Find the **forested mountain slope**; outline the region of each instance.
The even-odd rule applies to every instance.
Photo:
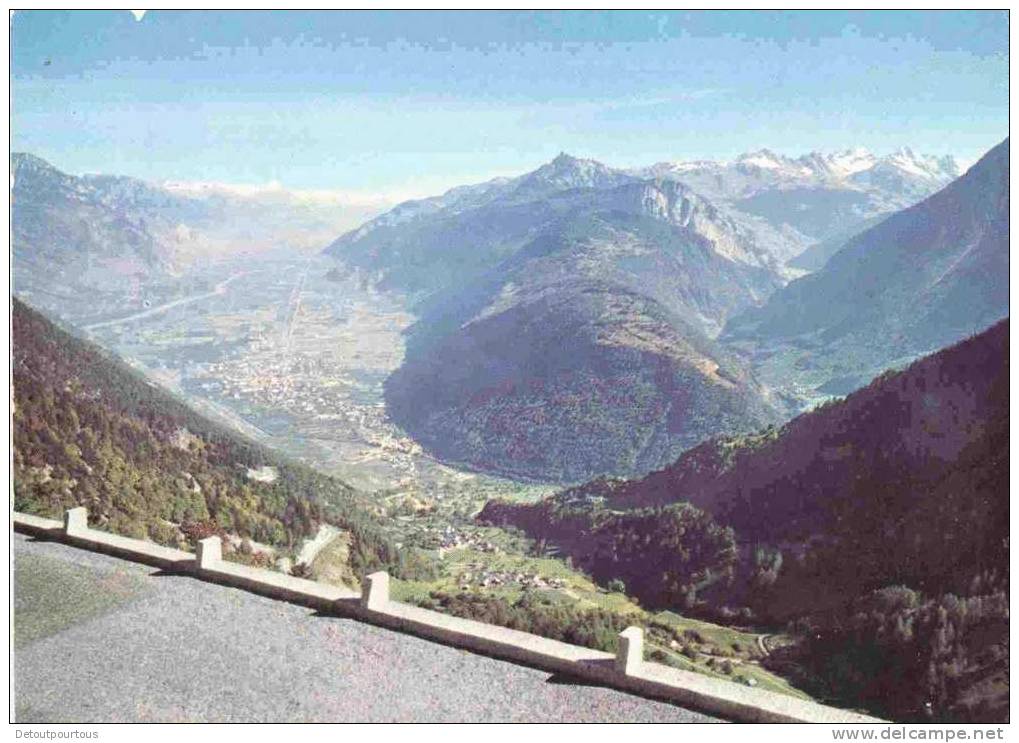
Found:
[[[655,469],[707,436],[751,429],[778,419],[777,404],[739,361],[710,340],[708,329],[749,301],[769,282],[767,271],[720,256],[712,243],[691,229],[647,216],[601,209],[597,204],[548,225],[514,256],[472,282],[435,295],[422,307],[420,319],[410,333],[404,365],[387,381],[386,400],[394,419],[427,447],[444,458],[485,470],[552,481],[574,481],[600,474],[635,474]],[[683,200],[674,183],[646,187],[668,201],[659,188]]]
[[[722,619],[782,623],[794,621],[804,636],[801,662],[818,672],[812,682],[840,700],[859,699],[902,717],[921,719],[929,712],[945,719],[1002,719],[1007,701],[1007,668],[1009,501],[1008,476],[1008,320],[979,335],[919,361],[902,372],[885,374],[854,394],[755,435],[713,439],[683,454],[673,465],[636,481],[597,480],[530,506],[490,501],[478,517],[485,522],[515,526],[562,549],[602,582],[620,577],[631,593],[654,605],[669,605]]]
[[[212,423],[99,348],[65,332],[15,298],[12,304],[13,444],[14,507],[21,511],[59,517],[65,509],[79,505],[87,506],[91,524],[116,533],[176,545],[201,532],[222,532],[273,545],[285,552],[316,531],[320,522],[334,523],[353,532],[352,563],[361,569],[396,561],[397,551],[379,530],[367,500],[342,482],[291,462]]]

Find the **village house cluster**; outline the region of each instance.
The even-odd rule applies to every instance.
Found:
[[[487,588],[500,586],[517,585],[524,588],[545,589],[561,589],[566,587],[566,580],[559,578],[546,578],[536,574],[517,571],[507,571],[489,570],[476,563],[470,563],[468,571],[460,575],[459,582],[460,590],[468,590],[473,587]]]

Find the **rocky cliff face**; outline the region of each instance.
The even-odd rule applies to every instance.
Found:
[[[912,205],[943,187],[960,174],[953,158],[921,155],[904,148],[884,157],[859,149],[833,153],[812,153],[794,158],[763,150],[742,155],[732,161],[684,161],[658,164],[640,172],[683,182],[728,212],[730,217],[758,234],[758,241],[769,249],[780,262],[791,261],[792,267],[814,271],[834,252],[829,248],[822,258],[804,262],[795,261],[799,254],[821,243],[846,240],[869,226],[875,219]]]

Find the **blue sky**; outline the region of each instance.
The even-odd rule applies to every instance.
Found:
[[[139,22],[127,11],[17,12],[12,23],[13,148],[41,155],[69,172],[112,172],[147,178],[255,184],[276,180],[291,188],[344,190],[366,194],[421,194],[496,175],[524,172],[564,151],[624,167],[675,159],[727,157],[763,147],[789,154],[863,146],[883,154],[905,144],[919,151],[975,158],[1008,135],[1008,16],[1002,12],[630,12],[510,13],[148,12]]]

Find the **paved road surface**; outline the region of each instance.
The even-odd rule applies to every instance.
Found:
[[[15,579],[15,640],[14,677],[15,715],[18,722],[209,721],[327,721],[708,722],[712,719],[681,708],[598,687],[556,682],[545,672],[499,661],[347,619],[315,615],[311,610],[187,577],[161,575],[147,567],[63,545],[14,535]]]

